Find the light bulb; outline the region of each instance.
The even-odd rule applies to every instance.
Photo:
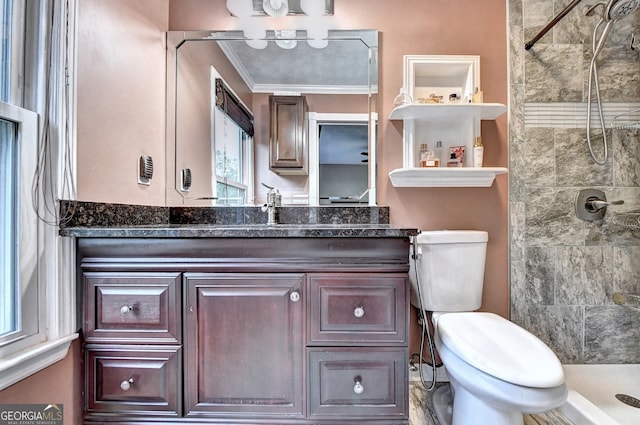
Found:
[[[227,0],[226,5],[227,3],[227,8],[234,16],[242,18],[245,17],[249,17],[253,12],[253,5],[252,0]]]
[[[323,39],[309,39],[307,42],[310,47],[317,49],[323,49],[327,47],[328,46],[329,40]]]
[[[255,49],[263,49],[267,47],[268,43],[266,39],[266,30],[258,26],[251,26],[243,31],[245,37],[247,38],[246,43],[251,47]]]
[[[261,50],[266,48],[268,44],[268,40],[252,39],[248,39],[250,40],[245,40],[246,44],[255,49]]]
[[[325,12],[325,0],[300,0],[300,6],[306,15],[311,16],[322,16]]]
[[[288,0],[263,0],[263,8],[265,12],[269,15],[273,17],[280,17],[288,15],[289,9],[288,4]]]
[[[308,43],[311,47],[318,49],[322,49],[327,47],[329,42],[328,37],[328,29],[320,27],[311,27],[307,29]]]

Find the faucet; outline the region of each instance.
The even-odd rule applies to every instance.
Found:
[[[265,187],[269,189],[267,193],[267,201],[261,208],[263,212],[268,212],[268,216],[267,225],[274,225],[278,224],[279,218],[279,213],[278,209],[281,205],[281,195],[279,190],[265,184],[266,183],[261,183]]]
[[[605,193],[602,191],[594,189],[583,189],[578,192],[575,199],[575,208],[576,216],[581,219],[587,221],[594,221],[603,219],[605,215],[608,206],[624,204],[624,201],[620,200],[614,201],[607,201]]]

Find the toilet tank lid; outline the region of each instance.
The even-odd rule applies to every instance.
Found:
[[[417,243],[422,244],[441,244],[464,243],[479,243],[488,241],[488,234],[486,231],[470,230],[439,230],[435,231],[423,231],[417,235]]]

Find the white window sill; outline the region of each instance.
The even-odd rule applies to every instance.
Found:
[[[79,337],[76,333],[51,341],[47,341],[19,352],[6,359],[0,359],[0,391],[19,381],[43,369],[64,358],[67,354],[70,345],[72,341]]]

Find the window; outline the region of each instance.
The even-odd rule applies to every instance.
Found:
[[[37,218],[31,204],[31,182],[35,168],[37,141],[37,114],[19,107],[5,103],[0,103],[0,186],[2,190],[0,201],[4,212],[0,225],[0,243],[2,247],[0,290],[0,300],[2,311],[0,315],[0,349],[10,343],[26,343],[32,337],[38,339],[38,330],[41,326],[37,312],[32,309],[38,305],[37,252]]]
[[[15,205],[17,180],[17,139],[18,131],[16,123],[0,118],[0,209],[3,213],[0,224],[0,250],[3,254],[0,258],[0,338],[15,331],[17,327],[17,308],[16,301],[17,288],[16,281],[18,256],[15,248],[17,244],[16,236],[17,221]]]
[[[68,34],[76,0],[53,2],[41,0],[0,0],[0,26],[2,30],[0,44],[0,209],[0,325],[0,390],[63,358],[71,341],[76,338],[75,311],[67,307],[75,304],[73,289],[68,287],[73,280],[73,242],[57,237],[56,200],[62,198],[66,180],[66,157],[61,152],[68,152],[68,130],[70,124],[68,112],[71,108],[65,80],[72,57],[73,34]]]
[[[217,72],[212,68],[212,76],[215,93],[215,104],[212,115],[213,121],[213,155],[215,162],[215,195],[218,205],[239,206],[253,202],[253,172],[253,116],[231,91],[221,78],[217,78]]]
[[[232,119],[219,109],[215,107],[214,116],[215,135],[214,140],[215,155],[216,193],[218,204],[233,206],[240,206],[245,204],[247,192],[246,172],[249,168],[245,160],[248,156],[251,144],[250,138]]]

